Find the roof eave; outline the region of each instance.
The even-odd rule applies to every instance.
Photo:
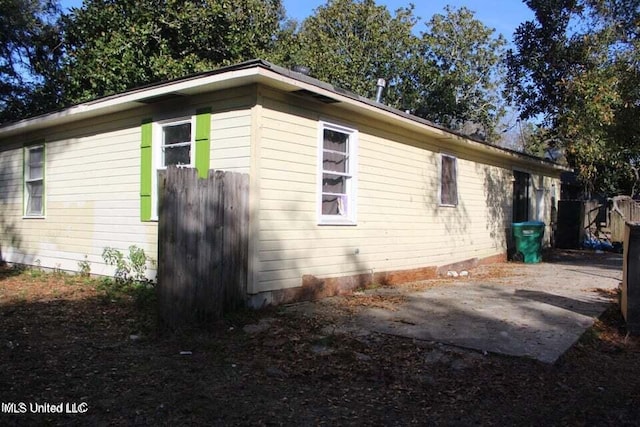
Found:
[[[423,119],[341,89],[308,76],[259,60],[252,60],[232,66],[183,78],[151,85],[77,105],[55,112],[11,123],[0,127],[0,138],[10,137],[24,132],[29,132],[99,116],[128,110],[140,107],[147,100],[172,94],[191,95],[251,84],[258,83],[288,92],[304,89],[335,100],[350,108],[370,116],[385,120],[424,134],[474,150],[493,154],[503,158],[511,158],[560,173],[571,169],[536,157],[495,146],[469,138]]]

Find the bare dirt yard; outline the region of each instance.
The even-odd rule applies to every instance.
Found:
[[[509,357],[376,333],[356,334],[337,333],[342,319],[370,306],[392,309],[402,297],[364,294],[344,298],[335,311],[306,317],[278,307],[258,312],[248,311],[229,316],[211,331],[166,335],[156,332],[153,294],[132,289],[123,289],[91,279],[61,274],[5,269],[0,272],[0,394],[2,425],[363,425],[637,425],[640,421],[640,339],[627,335],[614,292],[610,292],[611,307],[556,364],[547,364],[525,358]],[[55,405],[63,403],[84,413],[31,413],[29,405],[37,403]],[[513,264],[502,264],[485,273],[500,276],[513,274]],[[441,286],[441,280],[419,286]]]

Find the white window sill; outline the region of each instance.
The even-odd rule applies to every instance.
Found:
[[[317,225],[322,226],[356,226],[357,222],[352,220],[346,219],[321,219],[318,223]]]
[[[22,219],[46,219],[46,216],[42,215],[24,215],[23,214]]]
[[[439,207],[450,208],[455,208],[459,205],[457,204],[439,204]]]

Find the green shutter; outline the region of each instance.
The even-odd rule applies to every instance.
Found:
[[[207,178],[210,164],[210,138],[211,116],[211,111],[209,107],[205,109],[201,109],[196,112],[196,128],[195,141],[196,145],[195,150],[195,163],[199,178]]]
[[[152,123],[151,119],[146,119],[142,121],[141,130],[141,164],[140,187],[140,213],[141,221],[147,221],[151,220],[152,214],[152,205],[151,201],[152,193],[152,172],[153,168],[152,161]]]

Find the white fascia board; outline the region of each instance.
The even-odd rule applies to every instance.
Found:
[[[305,76],[300,75],[301,79],[294,78],[256,64],[252,67],[226,71],[209,75],[201,76],[139,89],[84,103],[56,112],[20,121],[0,128],[0,139],[24,132],[28,132],[102,115],[123,111],[141,106],[144,100],[170,94],[194,95],[207,92],[257,83],[287,92],[303,89],[331,98],[341,103],[341,107],[388,123],[394,126],[400,126],[415,132],[431,136],[436,139],[500,157],[513,159],[557,172],[567,171],[571,169],[472,140],[429,124],[418,118],[383,105],[377,105],[373,101],[355,99],[356,95],[348,96],[305,81]]]
[[[190,79],[132,91],[76,105],[60,111],[26,119],[0,127],[0,138],[8,137],[23,132],[28,132],[89,118],[123,111],[141,106],[144,100],[174,93],[178,93],[188,95],[208,91],[243,85],[252,82],[257,74],[257,68],[249,68],[237,70]]]
[[[287,91],[298,89],[305,89],[328,97],[340,102],[343,107],[391,124],[395,126],[400,126],[415,132],[470,149],[503,158],[528,163],[537,167],[558,173],[573,170],[564,166],[556,164],[508,150],[475,141],[417,120],[413,117],[400,111],[396,112],[363,102],[330,90],[285,76],[260,68],[259,73],[262,78],[258,82],[269,86]]]

